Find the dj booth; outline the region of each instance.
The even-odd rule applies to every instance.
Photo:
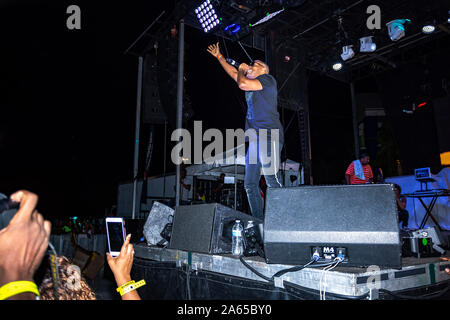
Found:
[[[236,218],[247,223],[252,217],[218,204],[179,206],[174,213],[170,242],[164,247],[142,243],[135,246],[135,259],[133,269],[133,278],[145,279],[149,285],[140,291],[144,299],[222,299],[227,300],[252,299],[259,300],[282,299],[415,299],[450,298],[450,276],[444,270],[450,263],[441,261],[438,255],[431,255],[431,237],[423,235],[420,241],[411,241],[410,251],[415,254],[405,255],[398,225],[395,200],[392,185],[366,185],[362,186],[334,186],[277,188],[268,190],[266,203],[264,223],[255,221],[263,229],[261,243],[264,250],[263,256],[251,255],[241,258],[231,255],[230,227]],[[156,245],[155,228],[160,231],[164,225],[157,226],[156,217],[160,220],[171,212],[155,205],[143,230],[147,241],[152,237]],[[248,247],[256,241],[247,243],[247,229],[244,229],[244,247]]]

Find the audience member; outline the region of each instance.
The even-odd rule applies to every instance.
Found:
[[[79,268],[72,265],[66,257],[57,257],[59,276],[58,289],[58,300],[95,300],[96,296],[80,272]],[[131,271],[134,255],[134,249],[132,244],[130,243],[131,235],[128,235],[121,249],[119,256],[114,258],[107,253],[107,257],[108,263],[114,275],[116,282],[117,288],[131,281]],[[54,300],[55,296],[54,281],[49,260],[48,259],[42,264],[37,277],[40,283],[39,290],[42,300]],[[140,300],[139,294],[134,290],[122,296],[122,300]],[[44,275],[40,277],[39,273]]]
[[[72,265],[66,257],[58,257],[58,269],[59,273],[58,292],[58,300],[96,300],[95,294],[81,274],[79,268]],[[134,250],[133,246],[130,242],[131,235],[128,235],[121,249],[119,256],[114,258],[107,253],[107,257],[108,263],[114,275],[116,282],[117,288],[131,281],[131,271],[134,255]],[[55,300],[54,281],[52,275],[51,267],[48,260],[39,268],[43,271],[43,276],[40,282],[39,290],[42,300]],[[140,297],[136,290],[122,295],[122,300],[140,300]]]
[[[41,214],[36,210],[38,199],[37,195],[27,191],[22,190],[11,195],[10,199],[21,204],[19,209],[9,223],[8,226],[0,231],[0,291],[2,294],[2,299],[20,299],[27,300],[36,299],[38,291],[33,279],[33,275],[41,263],[43,257],[47,250],[51,229],[51,223],[45,220]],[[16,289],[12,289],[12,284],[16,285]]]
[[[19,209],[5,228],[0,231],[0,299],[12,299],[33,300],[39,297],[43,300],[55,300],[55,281],[52,270],[48,255],[47,260],[43,258],[48,249],[51,226],[36,209],[38,198],[36,194],[22,190],[11,195],[10,199],[20,204]],[[81,274],[79,268],[71,264],[67,257],[57,257],[58,272],[57,295],[59,300],[94,300],[96,296]],[[131,270],[133,262],[134,252],[133,246],[130,242],[131,235],[128,235],[121,249],[119,256],[114,258],[108,254],[107,258],[109,266],[113,272],[118,287],[131,281]],[[135,290],[121,296],[123,300],[140,300],[139,294]],[[39,282],[39,288],[35,283]]]
[[[94,293],[80,272],[79,268],[74,266],[67,258],[63,256],[57,257],[58,271],[58,300],[95,300],[96,298]],[[55,291],[54,280],[52,276],[52,270],[48,259],[44,259],[41,268],[44,268],[44,274],[42,279],[38,278],[40,297],[41,300],[55,300]]]

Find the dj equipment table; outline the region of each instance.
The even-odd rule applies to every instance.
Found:
[[[441,197],[450,197],[450,190],[444,189],[437,189],[433,190],[419,191],[413,193],[405,194],[403,195],[411,198],[418,198],[421,203],[425,209],[426,213],[418,229],[423,229],[428,219],[431,218],[439,229],[439,230],[443,231],[443,230],[436,219],[432,214],[432,211],[438,198]],[[427,206],[423,200],[423,198],[432,198],[428,206]]]

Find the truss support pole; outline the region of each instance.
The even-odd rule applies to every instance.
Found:
[[[136,112],[135,135],[134,160],[133,181],[132,211],[132,219],[136,219],[135,218],[137,203],[137,191],[138,173],[139,151],[140,133],[141,113],[142,91],[143,67],[143,57],[139,55],[138,64],[138,69],[137,92],[137,103]],[[142,182],[145,183],[145,181]]]
[[[182,119],[183,97],[183,91],[184,67],[184,31],[185,29],[184,20],[180,20],[179,26],[179,30],[178,61],[178,71],[177,94],[177,101],[176,124],[176,128],[181,130],[182,126]],[[181,171],[181,165],[176,165],[176,206],[180,205],[181,187],[180,183]]]
[[[356,159],[359,159],[359,154],[360,150],[359,145],[359,131],[358,127],[357,110],[356,96],[354,83],[353,80],[350,84],[351,97],[352,103],[352,110],[353,130],[354,139],[355,155]]]

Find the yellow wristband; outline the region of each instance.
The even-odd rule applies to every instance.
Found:
[[[115,290],[118,292],[120,292],[120,290],[129,285],[135,283],[135,281],[133,280],[130,281],[122,285]]]
[[[28,292],[30,292],[34,294],[38,297],[39,297],[39,293],[38,288],[36,284],[30,281],[15,281],[6,284],[1,287],[0,288],[0,300],[4,300],[9,298],[12,296],[23,293]]]
[[[118,292],[119,291],[121,296],[122,296],[143,286],[146,284],[145,280],[141,280],[136,283],[134,283],[134,282],[123,287],[118,288]]]
[[[222,54],[218,54],[220,55],[216,56],[217,59],[221,59],[219,58],[223,57]]]

